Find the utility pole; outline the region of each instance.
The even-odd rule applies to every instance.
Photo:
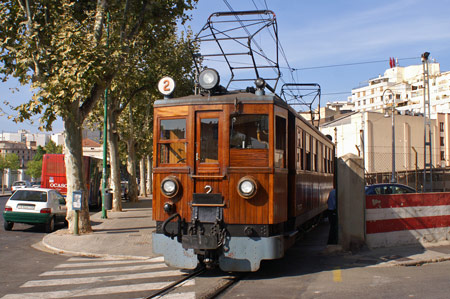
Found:
[[[104,100],[104,117],[103,140],[103,159],[102,182],[102,214],[101,218],[106,220],[107,216],[107,211],[105,206],[106,196],[106,191],[107,169],[107,109],[108,103],[107,99],[108,95],[108,88],[105,89]],[[107,12],[107,48],[109,45],[109,26],[110,16],[109,12]]]
[[[431,125],[431,111],[430,100],[429,77],[429,69],[428,58],[430,54],[429,52],[424,52],[421,57],[422,62],[423,66],[423,96],[424,130],[424,164],[423,181],[423,185],[424,191],[433,191],[432,168],[433,167],[432,160],[432,148]]]

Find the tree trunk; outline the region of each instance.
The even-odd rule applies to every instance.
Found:
[[[79,213],[79,233],[88,233],[92,231],[89,214],[88,196],[84,173],[86,165],[83,165],[82,140],[82,121],[78,114],[74,115],[72,114],[64,118],[64,126],[65,130],[64,141],[65,145],[64,149],[67,184],[67,196],[66,198],[67,214],[66,218],[69,224],[68,228],[71,233],[74,233],[75,212],[72,208],[73,192],[80,190],[83,192],[82,201],[82,209]],[[75,114],[77,110],[75,108],[73,112]]]
[[[136,160],[135,147],[136,143],[134,138],[133,121],[133,114],[131,105],[128,105],[129,111],[129,136],[126,142],[128,150],[127,163],[127,170],[129,174],[129,184],[128,182],[129,190],[129,200],[133,202],[138,202],[138,197],[136,177]]]
[[[136,164],[135,145],[135,141],[133,137],[129,137],[128,141],[127,142],[128,151],[127,164],[127,170],[129,174],[129,195],[128,193],[129,200],[133,202],[137,202],[138,200],[136,173]]]
[[[147,158],[147,170],[148,192],[149,195],[153,193],[152,186],[152,162],[151,155],[148,155]]]
[[[146,197],[147,195],[146,185],[145,174],[145,158],[143,157],[140,161],[140,196],[142,196]]]
[[[121,189],[120,166],[119,151],[119,147],[118,143],[119,139],[117,132],[117,116],[115,112],[113,107],[109,107],[108,112],[108,133],[107,135],[110,161],[111,179],[113,194],[112,211],[122,211]],[[115,102],[112,98],[111,103]]]

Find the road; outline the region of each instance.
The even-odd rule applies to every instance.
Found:
[[[287,252],[283,260],[263,261],[260,271],[247,274],[242,280],[222,294],[220,298],[378,298],[447,298],[450,291],[448,276],[450,272],[450,262],[429,264],[418,267],[376,267],[377,257],[358,259],[351,255],[327,255],[323,253],[328,228],[326,222],[314,230]],[[0,228],[0,284],[0,298],[55,298],[74,297],[97,298],[136,298],[148,296],[170,283],[183,276],[185,272],[165,266],[160,258],[146,260],[101,259],[64,256],[44,251],[39,244],[45,234],[40,227],[16,223],[12,231],[7,232]],[[212,274],[206,274],[184,287],[178,289],[174,295],[180,298],[195,298],[196,294],[203,294],[207,288],[213,289],[222,282],[227,274],[216,271]],[[0,207],[3,212],[7,197],[0,197]]]
[[[177,269],[167,267],[160,258],[148,259],[127,259],[74,257],[63,255],[59,255],[49,252],[39,243],[45,235],[41,227],[23,224],[15,224],[12,231],[3,231],[3,217],[0,217],[2,226],[0,230],[0,285],[0,298],[61,298],[74,297],[97,298],[139,298],[146,297],[185,275],[186,273]],[[3,212],[7,197],[0,197],[0,207]],[[193,298],[196,293],[188,292],[187,297]]]
[[[376,267],[378,257],[358,259],[351,255],[328,255],[323,253],[328,228],[326,224],[322,224],[287,252],[286,256],[282,260],[264,262],[259,272],[250,274],[222,295],[221,298],[361,298],[449,298],[450,284],[448,279],[450,271],[450,262],[433,263],[420,266],[414,266]]]

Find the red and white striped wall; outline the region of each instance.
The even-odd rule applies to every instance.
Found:
[[[407,244],[437,242],[439,241],[450,240],[450,193],[425,193],[421,194],[374,195],[366,195],[366,243],[370,248],[381,247],[398,246]]]

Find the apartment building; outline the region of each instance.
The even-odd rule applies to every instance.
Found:
[[[340,157],[350,152],[364,158],[365,168],[366,173],[388,172],[392,171],[392,120],[391,115],[387,116],[383,113],[375,112],[353,112],[321,125],[319,129],[323,133],[331,136],[336,145],[336,155]],[[417,116],[396,114],[394,118],[395,140],[395,151],[396,171],[414,170],[423,168],[424,156],[424,120],[422,116]],[[450,166],[450,114],[438,114],[437,119],[431,119],[432,139],[432,150],[433,168]]]
[[[406,114],[420,114],[424,112],[423,101],[424,101],[423,64],[404,67],[400,66],[395,66],[386,70],[383,75],[369,80],[367,85],[352,89],[352,96],[348,98],[354,105],[354,111],[360,112],[371,111],[377,111],[381,112],[387,107],[392,107],[393,102],[397,111]],[[431,118],[435,119],[438,113],[450,113],[450,72],[440,72],[440,63],[432,62],[429,65],[430,101],[431,111]]]
[[[9,141],[0,141],[0,155],[12,154],[16,154],[19,158],[21,168],[24,168],[29,161],[32,160],[36,152],[36,142],[32,141],[33,142],[26,142],[28,143]]]

